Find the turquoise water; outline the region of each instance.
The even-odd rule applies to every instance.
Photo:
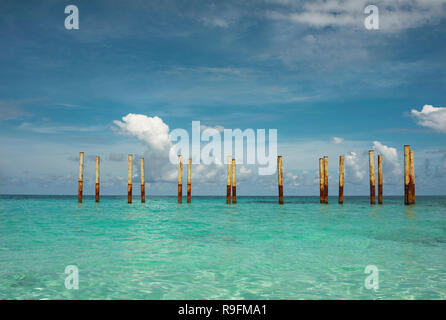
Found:
[[[446,299],[446,197],[418,197],[416,206],[402,206],[402,197],[386,198],[384,205],[369,206],[367,197],[345,197],[345,205],[338,205],[333,197],[328,205],[321,205],[316,197],[286,198],[283,206],[276,204],[276,198],[239,198],[237,205],[226,205],[224,198],[192,198],[192,204],[177,205],[176,198],[162,197],[150,198],[146,204],[140,204],[136,198],[131,206],[126,203],[126,197],[103,197],[98,205],[92,197],[84,197],[84,204],[78,204],[75,197],[40,197],[0,196],[0,299]],[[69,290],[64,287],[66,265],[77,265],[79,272],[79,290]],[[364,270],[367,265],[376,265],[379,271],[379,287],[377,291],[366,289],[364,283],[366,276]]]

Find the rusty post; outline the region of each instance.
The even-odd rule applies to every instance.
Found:
[[[410,146],[405,144],[404,149],[404,201],[407,206],[409,203],[409,184],[410,180],[409,176],[410,164]]]
[[[183,174],[182,169],[182,155],[178,155],[178,162],[179,160],[178,169],[178,203],[182,203],[182,178]]]
[[[236,202],[236,160],[234,159],[232,159],[232,203],[235,204]]]
[[[326,156],[324,156],[324,203],[328,204],[328,157]]]
[[[99,172],[100,161],[100,157],[98,156],[96,156],[96,170],[95,187],[95,201],[98,202],[99,202],[99,183],[100,179],[99,176],[100,170]]]
[[[144,158],[141,158],[140,161],[140,168],[141,186],[141,202],[144,203],[145,203],[145,173]]]
[[[379,154],[378,157],[378,203],[381,204],[383,203],[383,180],[382,161],[382,154]]]
[[[279,200],[279,204],[283,204],[284,203],[283,196],[283,181],[282,162],[282,156],[278,156],[277,160],[278,172],[278,182]]]
[[[411,204],[415,204],[415,181],[414,162],[414,151],[412,150],[410,150],[410,157],[409,155],[410,161],[409,180],[409,203]]]
[[[227,191],[226,200],[227,204],[231,203],[231,178],[232,164],[232,160],[231,156],[228,156],[227,171]]]
[[[79,169],[78,188],[78,202],[81,203],[82,203],[83,188],[83,176],[84,158],[84,152],[80,152],[79,159]]]
[[[191,167],[192,159],[190,158],[188,159],[187,176],[187,203],[190,203],[191,201]]]
[[[370,150],[369,153],[369,166],[370,186],[370,203],[372,204],[376,204],[376,198],[375,191],[376,193],[375,182],[375,173],[374,154],[374,150]]]
[[[344,156],[340,156],[339,161],[339,198],[338,200],[339,204],[343,204],[343,200],[344,196],[343,196],[344,178]]]
[[[324,203],[324,167],[323,158],[319,158],[319,173],[320,191],[320,203]]]
[[[128,157],[128,202],[129,204],[132,203],[132,181],[133,173],[132,175],[133,163],[133,155],[129,154]]]

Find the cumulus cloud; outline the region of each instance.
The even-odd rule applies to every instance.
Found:
[[[173,143],[169,139],[169,126],[160,118],[156,116],[152,117],[146,115],[130,113],[122,118],[122,121],[115,120],[113,122],[117,127],[119,133],[135,137],[147,147],[143,157],[146,159],[145,168],[145,174],[149,181],[156,182],[174,182],[177,178],[177,167],[170,163],[168,155]],[[139,168],[137,157],[134,157],[134,162],[135,168]]]
[[[398,180],[401,176],[402,172],[401,165],[398,159],[398,153],[396,148],[390,147],[384,145],[378,141],[373,141],[373,147],[378,153],[383,155],[383,176],[384,180],[388,183],[393,183]]]
[[[152,117],[140,114],[134,114],[130,113],[122,118],[122,121],[116,120],[112,122],[119,127],[122,133],[137,137],[137,139],[147,144],[149,148],[161,151],[165,150],[166,148],[170,149],[169,133],[169,129],[168,125],[164,123],[162,119],[156,116]]]
[[[446,133],[446,107],[435,107],[431,105],[424,105],[421,111],[418,111],[414,109],[411,110],[411,114],[415,119],[418,125],[419,125],[433,129],[439,132]]]
[[[122,121],[116,120],[112,122],[116,125],[119,133],[136,137],[140,141],[146,146],[146,151],[144,152],[146,175],[151,182],[176,182],[178,175],[177,166],[173,164],[169,161],[169,153],[173,145],[169,138],[169,126],[160,118],[156,116],[152,117],[140,114],[128,114],[122,118]],[[200,164],[192,166],[192,171],[195,172],[192,176],[194,181],[205,183],[215,183],[215,181],[225,181],[225,170],[226,166],[214,163],[209,165]],[[246,177],[252,175],[252,171],[240,166],[239,173],[241,177]],[[139,168],[138,159],[136,156],[134,159],[136,169]],[[187,158],[182,160],[186,162]]]
[[[398,181],[399,183],[402,173],[402,169],[399,161],[397,149],[392,147],[387,146],[378,141],[373,141],[373,148],[377,154],[382,154],[383,158],[383,177],[386,184],[393,184]],[[345,169],[346,181],[356,184],[361,184],[367,179],[369,174],[368,159],[368,153],[366,152],[360,155],[355,152],[351,152],[345,156]]]
[[[344,140],[344,138],[336,137],[331,137],[330,139],[331,143],[336,144],[341,144]]]
[[[354,184],[360,184],[364,179],[366,175],[366,172],[364,168],[361,164],[360,158],[357,153],[353,152],[348,153],[350,154],[345,155],[345,174],[346,178],[345,180]]]

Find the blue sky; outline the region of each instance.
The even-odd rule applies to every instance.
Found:
[[[101,155],[102,193],[107,194],[126,194],[127,154],[148,155],[150,146],[132,136],[120,133],[113,122],[131,113],[160,117],[169,127],[190,129],[192,120],[199,120],[205,126],[231,128],[278,128],[278,148],[284,159],[286,195],[318,195],[317,175],[318,157],[328,154],[330,163],[330,194],[336,195],[338,155],[350,155],[346,170],[346,195],[368,194],[367,150],[374,148],[389,157],[384,169],[386,194],[402,194],[402,146],[409,143],[415,151],[418,194],[445,194],[446,168],[446,105],[446,0],[374,1],[380,11],[380,30],[365,30],[364,23],[366,1],[319,1],[265,0],[252,1],[0,1],[0,148],[0,193],[76,194],[77,184],[77,161],[79,150],[86,153],[86,194],[94,192],[94,155]],[[276,176],[256,178],[256,171],[244,166],[240,181],[239,194],[276,194]],[[196,177],[196,194],[225,194],[224,170],[220,168],[208,178]],[[175,179],[162,181],[151,174],[161,168],[145,159],[150,194],[175,194]],[[66,30],[64,7],[70,4],[78,5],[80,30]],[[411,109],[421,111],[426,104],[437,108],[434,113],[415,116]]]

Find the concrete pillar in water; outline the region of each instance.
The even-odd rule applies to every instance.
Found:
[[[100,190],[99,186],[100,180],[99,174],[100,176],[100,167],[99,169],[100,163],[100,157],[98,156],[96,156],[96,164],[95,187],[95,201],[98,202],[99,202],[99,196]]]
[[[283,181],[282,162],[282,156],[278,156],[277,160],[278,172],[278,184],[279,200],[279,204],[283,204],[284,203],[283,196]]]
[[[371,150],[369,152],[369,166],[370,186],[370,203],[372,204],[376,204],[376,198],[375,191],[376,193],[375,182],[375,173],[374,156],[374,152],[375,151]]]
[[[319,158],[319,170],[320,194],[320,203],[324,203],[324,162],[323,158]]]
[[[410,179],[409,175],[410,167],[410,146],[405,144],[404,149],[404,201],[406,205],[409,204],[409,185]]]
[[[132,182],[133,172],[132,174],[133,168],[133,155],[129,154],[128,157],[128,203],[132,203]]]
[[[343,194],[344,180],[344,156],[340,156],[339,167],[339,196],[338,200],[339,204],[343,204],[343,200],[344,196]]]
[[[84,158],[84,152],[80,152],[79,159],[79,169],[78,188],[78,202],[81,203],[82,203],[83,190],[83,176]]]
[[[236,197],[236,163],[235,159],[232,159],[232,203],[236,204],[235,203],[237,202]]]
[[[324,203],[327,203],[328,205],[328,157],[326,156],[324,156]]]
[[[383,203],[383,180],[382,161],[382,156],[380,153],[378,156],[378,203],[381,204]]]
[[[141,202],[144,203],[145,203],[145,171],[144,162],[144,158],[141,158],[140,161],[140,168],[141,186]]]
[[[409,180],[409,204],[415,204],[415,181],[414,162],[414,151],[412,150],[410,150],[410,156],[409,154],[410,161]]]
[[[182,155],[178,155],[178,162],[179,160],[178,167],[178,203],[182,203],[182,178],[183,174],[182,169]]]
[[[226,200],[227,204],[231,203],[231,183],[232,165],[232,160],[231,156],[228,156],[227,173],[227,191]]]
[[[187,203],[190,203],[191,201],[191,167],[192,159],[190,158],[188,159],[187,176]]]

